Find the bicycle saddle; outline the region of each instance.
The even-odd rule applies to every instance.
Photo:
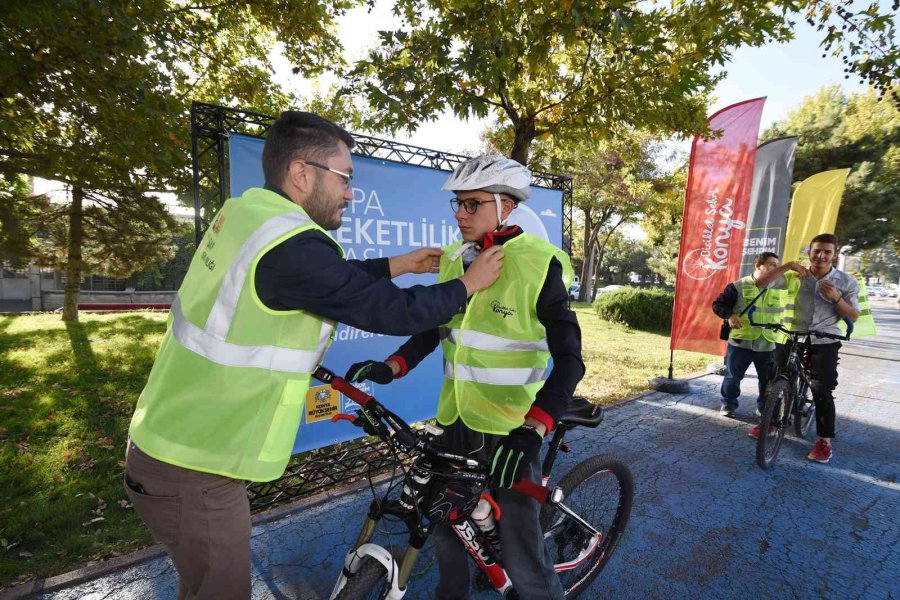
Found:
[[[578,425],[594,428],[598,426],[603,420],[603,407],[593,404],[583,397],[573,397],[572,401],[572,405],[569,409],[562,417],[560,422],[570,427]]]

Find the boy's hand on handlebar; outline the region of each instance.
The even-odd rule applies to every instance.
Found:
[[[539,452],[543,439],[539,432],[531,425],[523,425],[513,430],[504,438],[500,442],[494,454],[491,467],[492,485],[498,488],[510,488],[517,481],[525,477],[530,464]]]
[[[392,382],[394,378],[393,370],[390,365],[385,362],[371,360],[367,360],[351,365],[343,379],[351,383],[357,383],[368,380],[381,384],[387,384]]]

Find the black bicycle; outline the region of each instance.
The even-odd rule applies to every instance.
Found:
[[[792,426],[797,438],[805,438],[815,420],[815,405],[809,394],[809,366],[806,348],[812,336],[844,341],[849,339],[852,329],[852,325],[844,336],[840,336],[812,330],[802,331],[791,331],[778,324],[761,324],[751,322],[752,326],[783,332],[787,335],[788,358],[784,365],[776,365],[774,373],[766,389],[765,403],[760,422],[760,433],[757,439],[756,450],[756,461],[761,468],[767,469],[773,465],[780,450],[787,428]]]
[[[440,447],[439,428],[413,429],[374,398],[321,367],[312,375],[362,405],[353,415],[337,415],[332,420],[345,419],[385,441],[401,465],[400,452],[413,459],[400,487],[391,484],[383,498],[375,497],[357,539],[346,555],[344,566],[330,596],[332,600],[370,598],[398,600],[405,595],[418,555],[437,523],[449,523],[478,567],[475,586],[496,591],[505,598],[519,598],[502,565],[502,549],[493,520],[502,518],[498,506],[484,489],[489,479],[487,464],[451,453]],[[574,598],[590,585],[609,560],[623,534],[628,521],[633,499],[633,477],[623,461],[609,456],[591,456],[567,472],[553,488],[546,487],[558,452],[571,450],[564,442],[566,432],[578,426],[597,427],[603,419],[602,408],[577,398],[572,409],[562,418],[551,440],[542,466],[543,486],[523,479],[512,488],[541,502],[540,523],[546,545],[568,598]],[[371,542],[381,520],[385,518],[402,522],[408,533],[408,544],[402,553]]]

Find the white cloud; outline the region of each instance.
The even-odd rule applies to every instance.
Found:
[[[548,209],[543,210],[540,214],[542,215],[540,216],[551,217],[555,217],[559,216],[557,214],[553,212],[553,210],[548,208]]]

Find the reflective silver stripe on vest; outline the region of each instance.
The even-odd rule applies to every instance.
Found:
[[[530,351],[549,352],[546,339],[532,341],[511,339],[471,330],[463,330],[460,336],[461,330],[441,327],[439,331],[441,339],[446,339],[455,345],[479,350],[492,351]]]
[[[523,385],[540,382],[546,379],[546,368],[483,368],[457,364],[454,374],[453,364],[445,359],[444,364],[444,374],[447,379],[495,385]]]
[[[208,317],[205,327],[206,332],[223,340],[227,337],[240,295],[253,260],[267,245],[293,229],[313,223],[304,213],[292,212],[274,217],[264,222],[241,246],[222,282],[216,301]]]
[[[270,370],[294,373],[310,373],[315,369],[327,346],[323,344],[315,351],[282,348],[271,346],[246,346],[230,343],[203,330],[186,319],[182,312],[177,294],[171,308],[173,318],[172,331],[175,338],[183,347],[217,364],[232,367],[253,367]],[[332,330],[334,323],[326,323]]]

